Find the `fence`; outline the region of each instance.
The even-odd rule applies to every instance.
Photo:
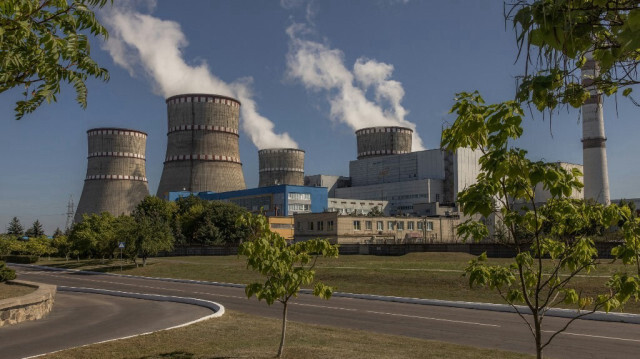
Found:
[[[339,248],[340,255],[367,255],[390,256],[398,256],[416,252],[453,252],[468,253],[474,255],[479,255],[486,251],[488,257],[497,258],[507,258],[514,257],[517,253],[515,248],[503,244],[493,243],[471,243],[467,244],[463,243],[427,243],[423,244],[342,244]],[[172,251],[160,252],[157,256],[161,257],[178,256],[213,256],[234,255],[238,254],[238,246],[184,246],[182,247],[177,247]],[[596,248],[601,259],[612,259],[611,253],[611,249],[621,243],[615,242],[596,242]]]

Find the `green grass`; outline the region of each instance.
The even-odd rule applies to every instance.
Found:
[[[281,322],[276,319],[264,318],[231,311],[227,311],[224,316],[186,327],[123,340],[68,350],[46,356],[48,358],[179,358],[273,358],[277,352]],[[360,331],[292,322],[288,322],[287,337],[284,354],[284,358],[347,358],[360,359],[405,358],[440,358],[444,359],[499,358],[512,359],[533,358],[529,355],[488,349],[481,349],[440,342]]]
[[[10,298],[23,296],[32,292],[37,289],[32,287],[16,284],[0,283],[0,300]]]
[[[501,298],[492,290],[469,287],[468,278],[463,276],[464,269],[474,256],[462,253],[412,253],[402,256],[368,256],[364,255],[342,256],[336,259],[319,259],[316,278],[334,287],[336,291],[434,299],[502,303]],[[257,274],[247,269],[243,258],[235,256],[208,256],[204,257],[171,257],[150,259],[146,267],[136,267],[129,263],[124,266],[124,273],[145,276],[179,278],[246,284],[261,279]],[[597,271],[591,272],[588,277],[578,277],[573,280],[585,294],[590,295],[602,292],[608,276],[625,268],[622,264],[603,260]],[[56,260],[39,262],[38,264],[92,270],[120,272],[120,264],[119,260],[105,262],[98,260],[77,262],[73,261]],[[625,307],[625,312],[640,313],[640,302],[630,302]],[[511,259],[489,259],[489,263],[498,264],[510,263]]]

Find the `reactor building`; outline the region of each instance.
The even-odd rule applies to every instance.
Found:
[[[210,94],[183,94],[170,97],[166,100],[168,119],[167,150],[162,174],[156,196],[163,198],[170,192],[178,191],[201,192],[209,191],[220,192],[246,189],[239,153],[239,119],[240,101],[229,97]]]
[[[116,216],[123,214],[130,214],[135,208],[149,193],[145,167],[146,163],[145,154],[147,134],[143,132],[129,129],[113,128],[95,128],[87,131],[88,139],[88,159],[87,170],[84,185],[74,219],[75,223],[81,221],[83,214],[88,214],[108,212]]]

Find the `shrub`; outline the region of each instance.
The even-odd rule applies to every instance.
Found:
[[[16,277],[15,271],[12,269],[7,267],[4,262],[0,262],[0,283],[6,281],[15,279]]]
[[[38,261],[39,257],[36,255],[3,255],[5,256],[0,256],[0,260],[12,263],[25,264],[30,264],[35,263]]]

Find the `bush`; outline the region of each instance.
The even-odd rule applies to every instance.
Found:
[[[36,255],[3,255],[5,256],[0,256],[0,260],[12,263],[25,264],[30,264],[35,263],[38,261],[39,257]]]
[[[0,283],[6,281],[15,279],[16,277],[15,271],[12,269],[7,267],[4,262],[0,262]]]

